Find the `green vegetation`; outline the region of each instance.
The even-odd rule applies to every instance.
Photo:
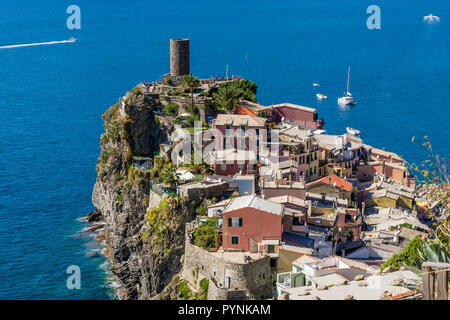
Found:
[[[202,202],[195,210],[196,215],[199,216],[206,216],[207,214],[207,208],[205,202]]]
[[[397,254],[395,254],[383,264],[380,266],[381,271],[388,267],[392,267],[393,270],[398,270],[402,266],[408,266],[413,267],[420,268],[421,262],[420,264],[421,257],[424,253],[423,247],[423,243],[420,236],[418,234],[414,239],[410,241],[402,251]]]
[[[218,247],[219,243],[218,235],[215,231],[216,226],[217,218],[208,218],[206,222],[200,224],[194,232],[194,241],[195,245],[203,248],[207,250],[211,249],[215,249]]]
[[[203,278],[199,283],[201,290],[203,299],[206,300],[207,300],[209,284],[209,279],[205,278]]]
[[[137,86],[131,90],[131,93],[135,96],[139,96],[143,94],[142,89],[138,86]]]
[[[195,91],[196,91],[200,84],[200,80],[191,74],[184,76],[183,84],[183,88],[189,91],[191,96],[191,101],[190,110],[191,114],[194,114],[194,100],[193,95]]]
[[[176,175],[177,167],[174,163],[168,163],[164,168],[162,172],[162,179],[164,183],[170,186],[170,188],[175,189],[178,182],[179,182],[179,178],[177,174]]]
[[[347,240],[347,242],[351,242],[352,241],[354,236],[353,231],[353,229],[349,229],[346,234]]]
[[[399,229],[402,227],[408,228],[409,229],[413,229],[413,228],[412,224],[410,224],[406,223],[401,225],[395,226],[393,226],[389,227],[389,230],[392,231]]]
[[[425,161],[418,165],[413,164],[409,165],[410,170],[412,171],[419,185],[422,192],[424,192],[426,198],[431,202],[436,201],[441,208],[442,215],[439,218],[429,207],[420,208],[425,211],[433,221],[433,227],[436,238],[442,245],[445,251],[450,255],[450,179],[447,159],[434,154],[433,148],[428,136],[424,136],[422,143],[417,142],[414,136],[411,143],[416,143],[426,150],[428,157]]]
[[[189,287],[188,281],[186,280],[182,280],[177,286],[177,290],[180,295],[182,300],[192,300],[193,296],[193,295]]]
[[[179,113],[178,112],[179,106],[175,103],[170,102],[164,107],[163,111],[166,115],[175,116]]]
[[[256,96],[257,88],[256,84],[248,80],[241,79],[219,85],[217,91],[213,93],[213,96],[216,108],[220,110],[224,110],[231,113],[234,109],[236,103],[242,98],[249,101],[257,102]]]

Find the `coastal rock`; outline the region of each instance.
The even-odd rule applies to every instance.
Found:
[[[98,225],[94,225],[94,226],[89,228],[85,230],[85,232],[89,232],[90,233],[95,232],[103,228],[104,228],[104,224],[96,224]]]
[[[98,175],[92,194],[92,202],[97,210],[90,214],[88,220],[95,221],[102,218],[105,224],[104,230],[99,236],[98,240],[104,240],[106,246],[104,253],[111,261],[110,269],[120,285],[117,292],[119,299],[153,299],[170,284],[173,277],[180,272],[182,265],[181,258],[184,252],[184,224],[193,219],[193,208],[191,202],[176,198],[168,204],[166,217],[167,221],[163,237],[158,235],[148,223],[147,214],[150,204],[157,206],[160,200],[153,201],[148,179],[141,179],[137,168],[130,176],[131,155],[149,156],[159,149],[159,144],[167,140],[167,135],[170,130],[170,122],[163,123],[155,120],[154,112],[159,110],[158,102],[145,96],[135,88],[125,97],[123,108],[119,103],[113,106],[103,115],[106,131],[101,140],[101,153],[97,167]],[[165,291],[165,298],[173,296],[169,291],[177,287],[173,285]]]
[[[383,292],[380,297],[381,299],[386,298],[392,296],[392,293],[386,290],[386,291]]]
[[[92,223],[96,222],[100,222],[104,221],[104,218],[101,213],[98,209],[96,209],[90,213],[86,218],[87,222]]]
[[[344,297],[344,300],[354,300],[354,296],[352,295],[348,295]]]

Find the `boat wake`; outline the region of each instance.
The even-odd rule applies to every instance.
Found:
[[[0,46],[0,49],[6,49],[24,47],[36,46],[45,45],[59,44],[68,43],[72,43],[76,42],[76,39],[74,38],[70,38],[69,40],[55,41],[46,42],[38,43],[22,44],[10,45],[4,46]]]

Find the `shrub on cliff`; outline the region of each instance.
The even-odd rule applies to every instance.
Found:
[[[216,226],[217,218],[210,218],[205,222],[199,225],[194,232],[194,241],[195,245],[203,248],[207,250],[210,249],[215,249],[219,245],[218,240],[218,235],[215,230]]]
[[[394,271],[395,270],[399,270],[401,266],[405,265],[412,267],[416,267],[420,266],[420,262],[421,258],[420,254],[424,255],[423,247],[423,243],[419,234],[414,239],[409,242],[403,250],[389,258],[385,263],[381,265],[380,269],[383,270],[388,267],[392,267]]]
[[[206,300],[208,296],[209,280],[208,278],[203,278],[199,283],[202,293],[204,301],[205,300]]]
[[[172,103],[172,102],[166,105],[163,110],[164,114],[172,116],[176,116],[178,113],[178,105],[176,103]]]

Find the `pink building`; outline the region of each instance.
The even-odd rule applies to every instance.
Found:
[[[319,129],[323,128],[324,123],[323,119],[318,119],[317,109],[288,103],[281,103],[283,104],[272,105],[272,111],[275,122],[281,122],[283,118],[290,121],[294,122],[298,124]]]
[[[236,114],[219,114],[215,120],[213,120],[213,125],[214,129],[220,131],[223,136],[222,141],[216,141],[216,150],[233,148],[243,150],[259,151],[261,145],[267,138],[267,124],[266,126],[267,119],[255,116]],[[259,161],[259,157],[257,156],[257,161]]]
[[[243,251],[267,253],[276,257],[278,252],[278,248],[282,239],[283,227],[282,221],[284,213],[284,209],[283,205],[260,198],[255,195],[233,198],[222,213],[223,219],[223,237],[222,243],[224,251],[231,250],[239,250]]]

